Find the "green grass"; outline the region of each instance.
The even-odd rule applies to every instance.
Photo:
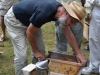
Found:
[[[5,47],[0,47],[0,51],[1,51],[5,52],[1,55],[0,56],[0,75],[14,75],[14,63],[13,59],[14,59],[13,47],[10,39],[8,33],[7,34],[7,38],[4,42],[0,43],[0,45],[3,44],[4,46]],[[56,45],[55,37],[55,33],[54,24],[55,23],[51,22],[49,23],[48,23],[42,27],[43,31],[42,29],[43,33],[43,36],[45,44],[46,50],[46,56],[48,53],[48,51],[55,50],[55,43]],[[82,45],[81,50],[83,55],[84,55],[87,59],[89,55],[89,51],[84,50],[84,46],[87,45],[82,43]],[[32,51],[28,42],[27,41],[28,49],[28,59],[29,61],[27,62],[31,63],[31,51]],[[70,54],[72,54],[72,50],[70,46],[69,45],[68,52]],[[0,35],[1,33],[1,28],[0,30]],[[84,39],[83,40],[84,42]]]

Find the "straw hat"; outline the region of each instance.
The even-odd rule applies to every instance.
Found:
[[[71,16],[75,18],[84,26],[84,19],[86,15],[86,12],[84,7],[75,1],[71,2],[68,6],[65,2],[62,1],[62,4],[65,8],[69,14]]]

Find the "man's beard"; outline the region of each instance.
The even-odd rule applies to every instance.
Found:
[[[68,16],[63,16],[65,17],[60,17],[57,19],[59,26],[63,28],[66,24],[67,26],[66,20],[67,22]]]

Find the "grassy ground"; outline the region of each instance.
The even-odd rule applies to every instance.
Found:
[[[7,38],[4,42],[0,43],[0,51],[3,51],[5,53],[1,55],[0,56],[0,75],[14,75],[14,65],[13,60],[14,58],[13,47],[10,39],[8,33],[7,34]],[[43,31],[43,36],[46,48],[46,56],[48,53],[48,51],[55,50],[55,42],[56,44],[55,39],[54,27],[53,22],[49,23],[48,23],[42,27]],[[84,50],[84,46],[87,44],[83,44],[84,40],[83,38],[83,40],[81,50],[83,55],[84,55],[87,59],[89,55],[89,51]],[[28,42],[27,41],[28,49],[28,58],[30,64],[31,62],[31,49]],[[72,51],[70,47],[69,46],[68,53],[71,54],[72,52]],[[4,45],[4,47],[1,47],[1,45]],[[1,33],[1,28],[0,30],[0,35]]]

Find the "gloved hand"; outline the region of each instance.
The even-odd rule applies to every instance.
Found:
[[[87,14],[86,17],[86,21],[89,22],[91,18],[92,6],[93,5],[89,2],[92,0],[86,0],[86,2],[84,6],[86,10]]]

